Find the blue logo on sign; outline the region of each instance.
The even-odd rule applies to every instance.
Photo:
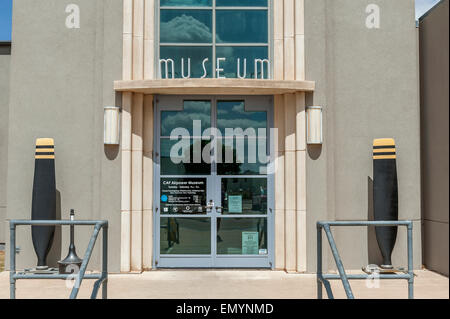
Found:
[[[161,201],[163,202],[167,202],[168,201],[168,197],[166,195],[162,195],[161,197]]]

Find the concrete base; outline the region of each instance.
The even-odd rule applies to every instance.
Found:
[[[108,294],[110,298],[117,299],[245,299],[316,299],[316,277],[312,274],[288,274],[284,272],[272,271],[225,271],[177,270],[175,271],[153,271],[140,274],[119,275],[110,275]],[[55,299],[68,298],[70,291],[64,281],[54,280],[19,280],[17,284],[17,299]],[[407,298],[407,282],[403,280],[388,281],[382,280],[379,288],[367,288],[365,281],[351,281],[354,296],[359,299],[388,299]],[[449,282],[448,278],[426,270],[416,271],[415,292],[415,297],[419,299],[449,299]],[[9,298],[9,272],[2,272],[0,276],[0,299]],[[93,284],[92,280],[82,282],[79,298],[89,298]],[[332,286],[336,298],[346,298],[341,282],[333,281]]]

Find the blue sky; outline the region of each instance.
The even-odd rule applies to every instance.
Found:
[[[0,0],[0,41],[11,41],[11,24],[12,2],[14,0]],[[416,0],[416,19],[418,18],[431,8],[434,5],[440,1],[438,0]],[[359,1],[355,0],[353,1]]]
[[[416,0],[416,19],[417,19],[423,15],[425,13],[432,7],[440,1],[438,0]]]
[[[14,0],[0,0],[0,41],[10,41],[11,39],[11,21],[12,5],[12,1]]]

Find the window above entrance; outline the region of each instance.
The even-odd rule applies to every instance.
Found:
[[[160,0],[158,37],[159,43],[157,50],[157,68],[160,78],[165,79],[186,78],[212,78],[271,79],[270,18],[270,0]]]

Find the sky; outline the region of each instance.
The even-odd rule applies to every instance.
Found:
[[[10,41],[11,39],[11,21],[12,5],[12,1],[14,0],[0,0],[0,41]]]
[[[12,3],[13,0],[0,0],[0,41],[11,41],[11,25]],[[417,19],[430,9],[430,8],[440,1],[438,0],[416,0],[416,19]],[[353,1],[359,1],[355,0]]]
[[[440,1],[438,0],[416,0],[416,19],[420,18],[420,17],[425,13],[432,7]]]

